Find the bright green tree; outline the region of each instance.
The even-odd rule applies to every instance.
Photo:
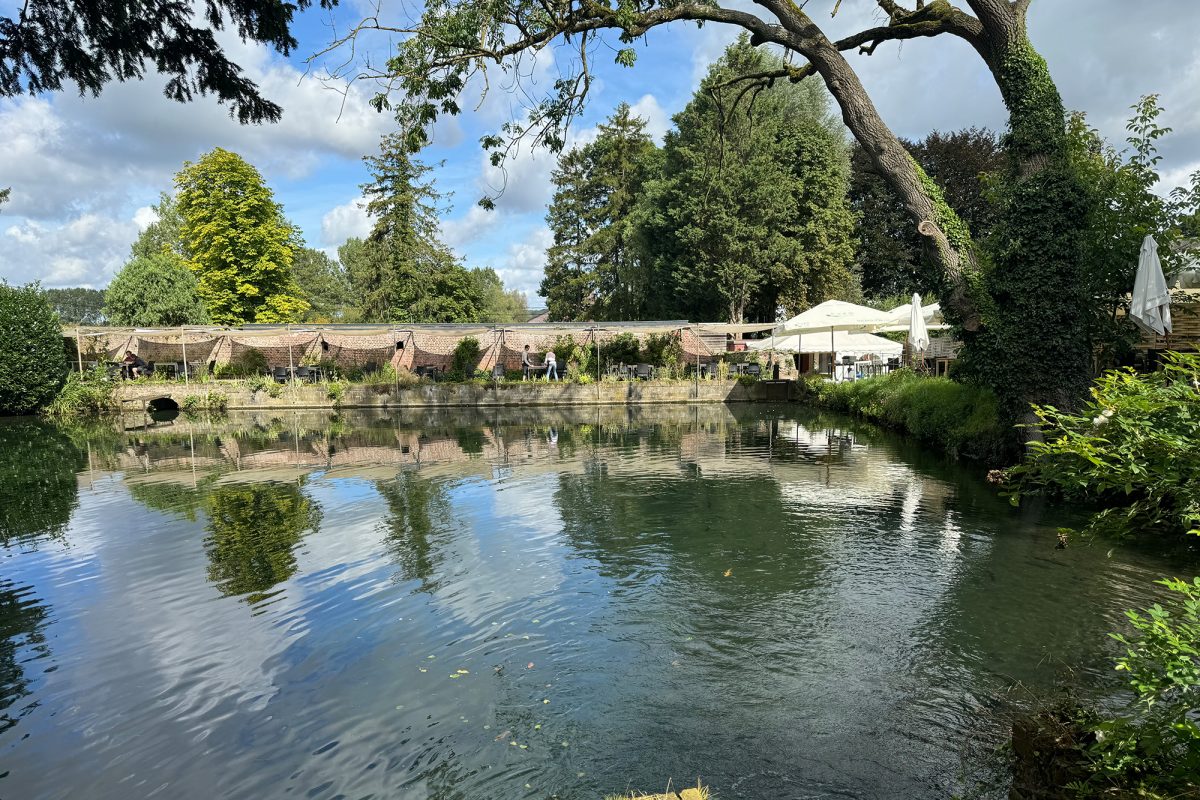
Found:
[[[849,165],[842,133],[829,116],[826,96],[818,85],[781,83],[742,100],[722,95],[719,88],[743,77],[779,67],[780,59],[742,37],[713,65],[688,106],[675,117],[676,130],[667,133],[661,178],[644,194],[639,214],[644,223],[643,239],[653,271],[652,285],[671,288],[672,295],[660,295],[658,314],[739,322],[750,317],[774,322],[780,309],[789,315],[828,298],[855,296],[858,288],[852,271],[854,218],[847,200]]]
[[[176,201],[181,219],[181,238],[187,253],[187,265],[197,276],[199,292],[214,323],[236,325],[248,322],[267,323],[291,322],[301,319],[310,305],[300,297],[290,272],[298,236],[258,171],[236,154],[219,148],[186,165],[174,180],[178,191]]]
[[[0,415],[20,415],[34,413],[51,401],[63,384],[67,373],[66,353],[60,321],[36,284],[18,287],[0,281]]]
[[[646,120],[634,116],[629,105],[623,102],[606,122],[600,124],[596,140],[565,153],[551,177],[556,189],[546,217],[555,241],[547,253],[547,263],[541,289],[553,320],[613,319],[639,319],[643,314],[646,272],[643,267],[632,212],[654,170],[656,148],[646,130]]]
[[[321,251],[302,246],[295,252],[292,269],[293,280],[310,306],[307,316],[308,321],[327,322],[341,321],[345,317],[350,299],[350,287],[345,271],[340,263]]]
[[[139,235],[131,247],[133,257],[157,255],[164,252],[169,252],[186,259],[188,255],[182,235],[183,222],[175,197],[164,191],[160,196],[158,203],[151,207],[155,214],[155,221],[149,224]]]
[[[155,327],[169,327],[208,322],[205,305],[199,295],[196,278],[179,257],[167,250],[151,255],[134,257],[115,276],[104,295],[104,312],[110,324],[122,326]]]

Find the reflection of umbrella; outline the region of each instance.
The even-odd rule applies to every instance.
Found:
[[[929,337],[919,295],[915,292],[912,297],[908,340],[915,352],[923,352],[929,345]]]
[[[1156,242],[1151,235],[1147,235],[1142,243],[1130,310],[1130,316],[1139,327],[1146,331],[1161,335],[1171,332],[1170,295],[1158,255]]]

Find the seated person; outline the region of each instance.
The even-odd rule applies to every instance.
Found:
[[[145,372],[147,365],[145,361],[128,349],[122,362],[122,374],[125,379],[134,379],[142,376]]]

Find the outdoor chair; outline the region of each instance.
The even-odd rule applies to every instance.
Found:
[[[761,377],[762,373],[761,365],[757,363],[750,363],[745,365],[745,374],[758,377]]]
[[[362,369],[363,375],[372,375],[380,371],[380,365],[375,362],[367,362]]]
[[[503,364],[495,364],[491,371],[491,377],[493,381],[498,382],[503,381],[507,373]]]
[[[278,383],[287,383],[290,377],[288,368],[280,366],[274,368],[272,373],[274,380]]]
[[[634,371],[634,377],[639,380],[650,380],[653,376],[653,367],[649,364],[640,363],[635,366]]]
[[[298,380],[305,381],[310,379],[310,372],[309,367],[305,365],[297,366],[293,373],[294,377]]]

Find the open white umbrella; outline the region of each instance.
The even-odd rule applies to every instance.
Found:
[[[1147,235],[1142,243],[1131,303],[1130,316],[1137,325],[1144,330],[1161,336],[1172,331],[1170,308],[1170,294],[1161,266],[1156,242],[1151,235]]]
[[[929,336],[919,294],[914,293],[912,297],[908,341],[915,352],[922,352],[929,346]]]
[[[831,356],[830,375],[834,375],[833,361],[836,350],[834,339],[834,331],[864,331],[869,332],[889,324],[893,320],[888,313],[864,306],[837,300],[830,300],[817,305],[777,326],[772,332],[772,337],[782,337],[829,331]]]
[[[867,332],[836,331],[833,336],[833,345],[837,354],[860,356],[870,354],[882,356],[899,356],[902,351],[902,344]],[[758,351],[774,350],[779,352],[818,353],[828,352],[830,342],[823,336],[811,336],[805,339],[798,335],[794,335],[781,338],[765,339],[750,343],[748,349]]]

